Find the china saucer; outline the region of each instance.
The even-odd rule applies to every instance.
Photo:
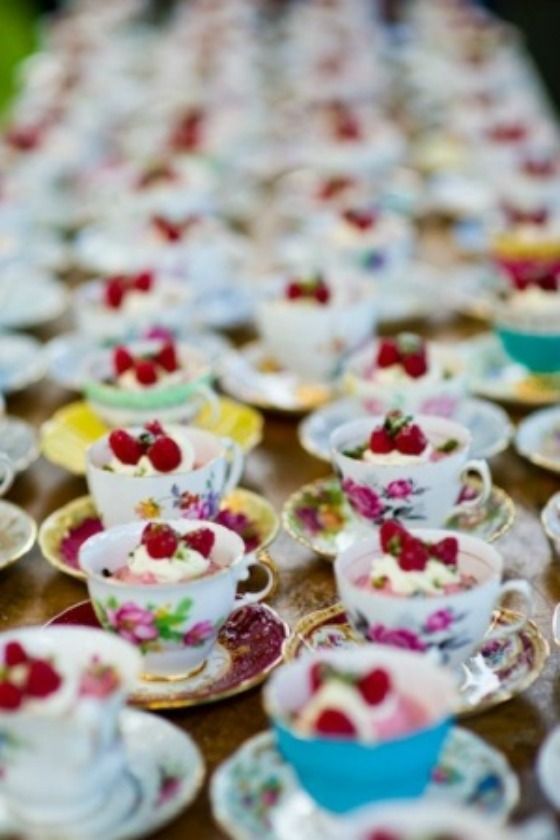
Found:
[[[541,523],[546,534],[554,546],[557,553],[560,553],[560,492],[556,492],[547,502],[541,513]]]
[[[65,505],[54,512],[42,523],[39,532],[39,546],[47,561],[60,571],[78,579],[85,580],[86,576],[78,566],[78,555],[80,547],[90,536],[104,530],[91,496],[82,496]],[[245,489],[236,488],[223,499],[217,520],[237,533],[244,539],[247,552],[262,552],[276,537],[279,527],[278,517],[269,502],[261,496]],[[150,518],[157,518],[159,513],[155,505],[149,512]]]
[[[549,654],[549,645],[536,624],[530,620],[522,630],[510,637],[482,644],[476,653],[462,666],[460,691],[462,704],[458,713],[462,716],[477,714],[500,704],[525,691],[538,677]],[[330,607],[310,613],[298,622],[284,647],[284,659],[289,660],[296,658],[307,650],[326,649],[358,645],[365,643],[347,621],[343,605],[336,604]],[[507,625],[518,618],[517,614],[502,608],[494,614],[492,627]]]
[[[522,421],[518,427],[515,437],[515,445],[519,454],[534,464],[554,472],[560,473],[560,408],[554,407],[534,412]]]
[[[485,400],[475,399],[467,399],[463,403],[456,419],[470,430],[473,438],[470,454],[473,458],[487,459],[498,454],[507,448],[513,435],[513,427],[506,412],[501,408]],[[330,435],[341,425],[352,420],[367,416],[367,412],[356,398],[345,398],[325,406],[312,413],[300,423],[298,431],[300,443],[306,451],[322,460],[330,462]]]
[[[462,342],[461,347],[467,361],[470,388],[474,393],[489,399],[524,405],[539,406],[560,402],[560,374],[533,374],[521,365],[509,359],[502,347],[498,338],[488,333]]]
[[[0,451],[9,457],[16,472],[22,472],[39,457],[39,447],[36,432],[30,424],[16,417],[8,416],[0,416]]]
[[[40,444],[42,453],[46,459],[76,475],[83,475],[85,471],[85,454],[88,446],[108,431],[108,427],[93,411],[85,401],[78,401],[69,404],[57,411],[40,429]],[[247,453],[259,444],[262,438],[263,416],[256,410],[226,398],[219,398],[216,415],[211,407],[205,406],[193,421],[194,425],[224,437],[232,437]]]
[[[324,405],[333,395],[333,388],[329,384],[305,381],[292,372],[282,368],[270,356],[261,342],[254,341],[237,351],[231,351],[225,355],[221,365],[219,377],[222,389],[233,397],[262,409],[274,410],[293,413],[302,413]]]
[[[556,726],[550,733],[541,747],[538,755],[536,767],[537,776],[541,788],[549,803],[553,806],[556,811],[560,810],[560,790],[558,784],[558,780],[560,773],[560,726]]]
[[[46,371],[46,364],[42,344],[32,337],[24,335],[5,333],[0,336],[0,391],[8,393],[21,390],[42,379]]]
[[[164,719],[138,710],[126,709],[121,713],[120,724],[126,748],[128,770],[104,808],[88,819],[80,821],[80,825],[69,825],[50,830],[14,822],[5,827],[11,833],[23,834],[29,840],[92,840],[101,836],[106,840],[132,840],[150,835],[176,818],[196,797],[202,785],[205,772],[204,762],[199,750],[188,734]],[[124,816],[111,819],[109,815],[118,809],[118,803],[113,802],[124,794],[130,802]],[[3,807],[0,818],[8,814]],[[0,830],[5,828],[0,821]]]
[[[453,271],[453,279],[448,291],[449,301],[455,310],[465,315],[481,320],[488,321],[492,319],[500,300],[500,292],[504,292],[504,285],[497,274],[487,264],[478,264]]]
[[[202,671],[184,680],[168,682],[162,681],[140,681],[129,698],[134,705],[149,709],[167,709],[188,707],[215,702],[244,692],[261,683],[272,669],[282,661],[282,647],[289,634],[289,628],[276,612],[264,604],[252,604],[240,608],[232,614],[220,632],[218,639]],[[98,622],[90,602],[83,601],[58,614],[48,624],[65,624],[98,627]]]
[[[336,477],[330,476],[304,485],[287,500],[282,511],[282,525],[294,539],[321,556],[332,558],[357,540],[371,534],[371,528],[356,519]],[[492,542],[502,536],[512,526],[515,516],[515,508],[512,500],[502,489],[494,486],[488,500],[475,510],[453,516],[446,522],[445,527]]]
[[[29,276],[29,269],[24,274],[14,266],[3,272],[0,282],[0,329],[21,329],[34,328],[57,318],[64,312],[68,303],[68,293],[62,284],[47,275],[39,274],[35,276]]]
[[[278,813],[300,811],[305,823],[299,826],[293,837],[316,837],[314,830],[318,823],[337,819],[319,809],[301,789],[294,773],[278,752],[272,732],[266,731],[248,740],[216,770],[210,782],[210,796],[214,817],[228,836],[237,840],[280,840],[274,826]],[[519,799],[519,782],[504,756],[476,735],[460,727],[455,727],[451,731],[425,797],[431,800],[459,804],[466,804],[477,809],[496,821],[504,821]]]
[[[30,515],[17,505],[0,499],[0,569],[7,567],[21,558],[29,552],[34,545],[37,535],[37,525]]]

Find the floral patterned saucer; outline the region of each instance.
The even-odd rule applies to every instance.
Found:
[[[461,343],[461,348],[467,361],[469,370],[469,382],[471,391],[489,399],[522,405],[535,406],[548,405],[560,401],[560,374],[533,374],[521,365],[508,358],[498,338],[492,334],[488,333]]]
[[[306,382],[293,373],[280,367],[269,355],[260,342],[251,342],[238,351],[231,351],[224,356],[220,370],[220,384],[224,391],[233,397],[262,409],[274,410],[289,413],[301,413],[309,411],[328,402],[333,396],[332,386],[322,383]]]
[[[556,473],[560,473],[560,408],[554,407],[532,413],[519,424],[515,438],[515,445],[519,454],[534,464]]]
[[[0,569],[7,567],[28,553],[34,545],[37,535],[37,526],[34,520],[25,511],[15,504],[0,499]]]
[[[43,554],[50,564],[62,572],[78,579],[85,580],[86,576],[78,566],[78,555],[80,547],[89,537],[104,529],[91,496],[81,496],[52,513],[41,525],[39,533],[39,545]],[[244,540],[247,552],[262,552],[276,537],[279,527],[278,517],[269,502],[257,494],[241,488],[236,488],[223,499],[217,521],[239,534]],[[146,519],[157,518],[160,513],[154,503],[144,511]]]
[[[466,399],[463,404],[456,419],[469,428],[473,437],[473,442],[469,455],[474,458],[491,458],[507,448],[513,435],[513,427],[506,412],[501,408],[485,400],[475,399]],[[330,446],[329,441],[331,433],[344,423],[367,416],[367,412],[356,398],[345,398],[329,404],[313,412],[300,423],[298,431],[300,443],[305,450],[324,461],[330,461]]]
[[[87,447],[107,432],[107,426],[83,400],[66,405],[55,413],[52,418],[42,425],[40,432],[40,442],[42,454],[51,462],[74,474],[81,475],[85,474],[85,455]],[[262,415],[254,409],[226,398],[219,398],[218,403],[218,412],[215,417],[213,411],[208,405],[204,407],[193,421],[194,425],[225,437],[231,437],[247,452],[257,446],[262,439],[263,419]]]
[[[275,825],[281,813],[300,811],[302,823],[293,837],[321,838],[320,828],[327,820],[334,829],[336,818],[319,809],[300,788],[294,773],[276,749],[273,733],[267,731],[250,739],[218,768],[211,780],[210,795],[214,817],[228,836],[237,840],[280,840]],[[475,807],[497,821],[504,820],[516,804],[519,796],[519,782],[504,756],[476,735],[456,726],[449,736],[439,763],[425,797],[431,799]]]
[[[500,704],[525,691],[538,677],[549,654],[549,645],[535,623],[530,621],[523,629],[513,636],[483,644],[462,668],[460,689],[462,701],[460,712],[462,716],[476,714]],[[293,659],[310,649],[331,649],[365,643],[348,622],[342,604],[336,604],[328,608],[312,612],[299,621],[284,647],[284,659]],[[492,627],[509,624],[519,616],[504,608],[494,614]],[[443,627],[447,619],[444,612],[440,611],[434,614],[433,630],[435,643],[437,644],[437,631]],[[411,640],[400,639],[400,644],[405,647]]]
[[[306,484],[293,494],[285,503],[282,514],[282,526],[296,540],[314,552],[327,558],[333,558],[357,539],[371,534],[371,529],[356,519],[343,492],[338,478],[331,476]],[[497,540],[512,526],[515,516],[514,503],[504,490],[494,486],[488,501],[475,510],[452,516],[446,523],[445,527],[478,537],[490,542]],[[463,489],[462,498],[468,498],[474,491],[472,486],[467,484]],[[379,504],[378,497],[363,499],[364,504]]]
[[[274,610],[264,604],[250,604],[233,612],[219,634],[218,641],[211,653],[202,671],[184,680],[170,682],[160,681],[139,681],[130,698],[132,704],[152,710],[189,707],[218,701],[244,692],[261,683],[272,669],[282,661],[282,647],[289,634],[289,627]],[[90,601],[83,601],[55,616],[49,623],[57,625],[66,624],[100,627]],[[130,629],[130,616],[126,616],[127,625]]]

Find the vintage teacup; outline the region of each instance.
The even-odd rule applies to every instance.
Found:
[[[502,583],[503,569],[503,557],[495,548],[478,538],[443,530],[418,530],[411,533],[423,540],[435,542],[447,537],[455,537],[459,543],[458,569],[461,575],[472,576],[475,581],[471,587],[444,594],[410,596],[383,592],[368,584],[374,557],[383,554],[378,533],[368,538],[355,543],[336,558],[334,569],[338,592],[352,625],[367,641],[425,652],[431,651],[445,664],[454,667],[464,662],[482,642],[514,635],[525,625],[532,611],[532,595],[530,585],[525,580],[513,580]],[[493,611],[507,594],[517,594],[524,603],[524,614],[510,624],[489,630]]]
[[[47,826],[73,822],[89,817],[105,806],[116,785],[127,785],[126,758],[118,726],[119,713],[140,672],[141,658],[133,645],[93,628],[53,627],[49,628],[28,628],[5,632],[0,637],[0,655],[3,659],[3,680],[22,686],[18,705],[11,709],[0,703],[0,732],[2,736],[2,775],[0,789],[10,812],[28,822]],[[29,662],[20,663],[7,646],[16,642],[27,656],[48,662],[60,680],[58,687],[46,696],[28,695],[29,678],[21,680]]]
[[[237,485],[243,470],[243,454],[238,444],[231,439],[219,437],[210,432],[178,425],[166,424],[164,429],[191,452],[194,459],[192,468],[184,468],[174,472],[134,476],[104,469],[113,456],[106,435],[89,447],[86,458],[87,485],[106,528],[129,522],[150,518],[169,519],[187,518],[194,519],[213,519],[218,512],[221,499]],[[143,431],[141,427],[129,427],[128,431],[135,436]]]
[[[211,529],[216,537],[212,560],[220,569],[201,576],[174,583],[139,583],[124,582],[111,575],[124,566],[128,556],[140,543],[145,523],[137,522],[120,525],[90,538],[80,549],[79,562],[87,577],[89,594],[96,614],[103,628],[120,636],[138,647],[144,658],[143,670],[145,678],[166,679],[185,677],[202,669],[216,641],[219,632],[233,610],[247,604],[262,600],[271,592],[275,583],[273,572],[254,555],[246,555],[243,541],[237,534],[222,526],[204,521],[175,520],[167,523],[181,535],[202,528]],[[261,591],[236,598],[237,583],[249,577],[249,566],[260,565],[266,570],[267,582]]]
[[[472,439],[469,430],[460,424],[440,417],[419,415],[413,419],[421,428],[434,450],[450,441],[456,441],[456,448],[433,460],[429,458],[404,458],[402,463],[391,459],[391,452],[384,462],[381,457],[374,462],[352,457],[348,453],[368,443],[372,430],[385,422],[383,417],[365,418],[347,423],[335,430],[330,439],[333,464],[341,482],[342,488],[356,516],[366,524],[377,525],[388,519],[399,518],[403,523],[418,526],[441,527],[450,516],[476,508],[485,502],[491,492],[492,480],[487,463],[482,460],[468,460],[468,454]],[[482,486],[475,497],[458,502],[462,488],[462,479],[470,472],[478,473]]]

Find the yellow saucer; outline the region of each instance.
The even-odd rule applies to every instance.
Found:
[[[85,401],[77,401],[61,408],[40,428],[40,444],[42,453],[46,459],[76,475],[83,475],[85,471],[85,454],[88,446],[108,431],[108,426],[99,418]],[[259,411],[230,399],[221,397],[218,401],[219,410],[214,417],[212,408],[205,406],[193,421],[193,425],[225,437],[231,437],[247,452],[254,448],[262,439],[263,418]]]

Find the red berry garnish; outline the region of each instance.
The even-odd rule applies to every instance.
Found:
[[[421,429],[417,424],[409,424],[399,431],[394,440],[397,450],[403,454],[412,455],[420,455],[425,449],[428,444],[427,439]]]
[[[296,281],[292,281],[287,285],[285,294],[288,299],[293,300],[298,299],[302,297],[304,293],[302,288],[300,284]]]
[[[401,362],[401,354],[396,341],[393,339],[390,338],[386,339],[381,339],[378,344],[376,363],[378,367],[385,368]]]
[[[360,679],[357,683],[357,688],[360,692],[365,700],[370,705],[379,705],[391,691],[392,688],[390,676],[384,669],[377,668]]]
[[[22,645],[16,641],[7,643],[4,652],[4,662],[7,667],[12,667],[27,663],[29,658]]]
[[[179,368],[176,349],[173,342],[166,342],[155,356],[154,361],[170,373],[174,372]]]
[[[110,308],[118,309],[121,305],[127,290],[126,287],[126,279],[121,276],[116,276],[107,280],[104,289],[104,300],[106,305]]]
[[[324,182],[319,189],[318,196],[320,200],[327,201],[337,198],[345,191],[355,183],[352,179],[345,177],[332,177]]]
[[[400,568],[404,571],[422,571],[425,569],[429,559],[429,553],[427,547],[423,544],[421,540],[415,538],[408,534],[399,556],[398,561]]]
[[[179,542],[178,536],[171,527],[163,523],[149,523],[144,530],[142,536],[141,541],[150,557],[154,559],[164,559],[172,557],[177,549]]]
[[[62,680],[60,676],[49,662],[42,660],[33,660],[30,665],[25,686],[25,693],[33,697],[40,698],[44,698],[55,692],[61,686]]]
[[[196,151],[200,146],[202,142],[202,132],[204,120],[204,113],[202,109],[197,108],[193,108],[185,114],[175,129],[171,138],[171,147],[177,151]]]
[[[182,237],[183,231],[181,226],[170,221],[163,217],[158,215],[153,217],[152,223],[159,234],[168,242],[178,242]]]
[[[314,724],[314,729],[318,734],[329,735],[352,736],[356,734],[356,728],[350,719],[341,711],[337,709],[324,709],[319,715]]]
[[[23,701],[23,693],[20,688],[6,681],[0,683],[0,709],[5,710],[17,710],[21,705]]]
[[[537,281],[536,280],[538,287],[545,291],[555,292],[559,290],[560,284],[560,274],[558,273],[550,272],[540,277]]]
[[[370,211],[348,210],[343,213],[345,221],[360,231],[364,232],[371,229],[374,225],[376,221],[376,214]]]
[[[330,290],[325,284],[321,283],[315,288],[314,296],[317,302],[323,305],[329,304],[330,296]]]
[[[154,363],[149,360],[140,360],[135,363],[135,373],[137,381],[143,385],[148,386],[155,384],[158,378],[157,369]]]
[[[134,366],[134,359],[130,352],[123,346],[117,346],[113,352],[113,366],[117,375],[121,375]]]
[[[383,425],[374,429],[371,434],[369,442],[369,447],[372,452],[378,454],[385,454],[393,451],[395,447],[393,439]]]
[[[126,431],[122,429],[116,429],[110,433],[108,441],[111,449],[116,458],[124,464],[136,465],[143,454],[143,448],[140,442]]]
[[[321,662],[316,662],[311,667],[309,671],[309,682],[311,690],[313,694],[321,687],[324,681],[325,671],[325,664]]]
[[[188,532],[181,537],[191,550],[196,551],[206,558],[210,556],[215,543],[215,533],[209,528],[202,528]]]
[[[147,432],[148,432],[155,437],[158,437],[165,434],[163,427],[158,420],[147,422],[144,426]]]
[[[384,552],[397,556],[399,553],[405,537],[409,535],[405,528],[398,521],[392,520],[388,520],[381,524],[379,533],[380,539],[380,544]]]
[[[154,468],[160,472],[166,473],[177,469],[180,465],[182,460],[182,456],[180,448],[176,442],[171,438],[166,436],[159,436],[149,448],[146,453]]]
[[[411,378],[418,378],[424,375],[428,369],[427,359],[424,352],[411,354],[403,357],[402,364],[405,371]]]
[[[364,840],[401,840],[401,836],[391,830],[383,829],[375,829],[365,837]]]
[[[136,275],[133,280],[133,287],[137,290],[143,292],[148,292],[152,289],[154,281],[154,277],[152,271],[143,271]]]
[[[446,537],[431,546],[430,552],[432,556],[436,558],[445,564],[451,566],[456,566],[458,560],[459,546],[457,538],[453,537]]]

